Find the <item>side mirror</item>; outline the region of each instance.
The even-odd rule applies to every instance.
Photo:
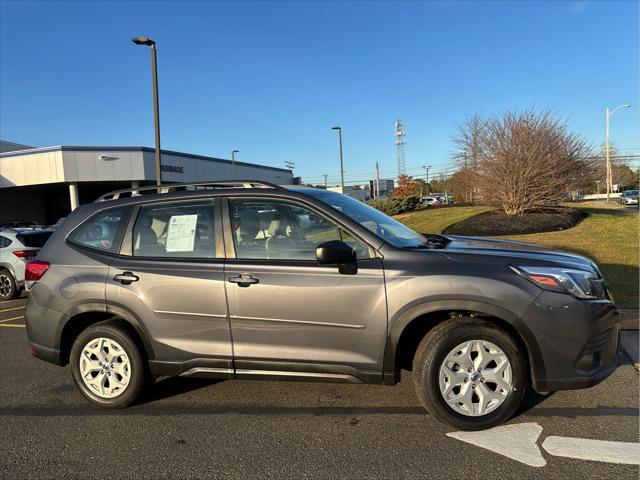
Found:
[[[354,268],[356,260],[356,252],[344,242],[337,240],[332,240],[321,244],[316,247],[316,258],[319,265],[338,265],[340,273],[351,274],[355,274]],[[351,265],[351,268],[346,267]]]

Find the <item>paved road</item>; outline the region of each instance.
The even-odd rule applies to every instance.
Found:
[[[249,478],[341,478],[498,479],[513,478],[638,479],[638,466],[582,461],[545,455],[547,465],[537,469],[444,435],[453,430],[429,417],[417,404],[409,375],[396,387],[275,382],[168,380],[160,381],[140,405],[121,411],[103,411],[87,404],[73,386],[69,371],[32,358],[27,347],[25,329],[18,326],[24,319],[2,320],[23,315],[19,308],[25,300],[0,304],[0,359],[0,478],[151,478],[155,479],[198,478],[244,479]],[[544,428],[538,444],[548,436],[556,435],[638,443],[638,373],[627,361],[608,380],[592,389],[554,394],[546,398],[532,399],[527,409],[510,423],[536,422]]]

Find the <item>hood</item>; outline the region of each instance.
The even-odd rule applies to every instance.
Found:
[[[478,237],[454,236],[447,236],[451,241],[441,252],[452,260],[477,263],[492,263],[517,262],[525,266],[527,261],[531,265],[542,265],[559,266],[599,272],[594,262],[587,257],[563,251],[548,249],[542,246],[530,243]]]

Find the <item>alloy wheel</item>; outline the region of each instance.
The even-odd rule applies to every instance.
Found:
[[[513,380],[511,365],[507,356],[501,349],[494,344],[485,340],[471,340],[460,344],[450,351],[441,365],[439,372],[439,383],[440,391],[446,403],[455,411],[466,416],[479,417],[496,410],[505,400],[512,390]]]
[[[102,337],[93,339],[84,346],[80,355],[79,362],[80,377],[89,391],[100,398],[107,399],[112,399],[123,393],[129,384],[131,377],[131,364],[128,356],[122,346],[112,339]]]
[[[12,290],[12,284],[11,280],[7,274],[0,274],[0,296],[3,297],[8,297],[10,294]]]

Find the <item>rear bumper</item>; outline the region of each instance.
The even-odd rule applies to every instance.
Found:
[[[528,310],[525,318],[527,324],[537,341],[541,362],[537,362],[532,370],[532,387],[539,392],[587,388],[597,384],[614,372],[619,363],[618,353],[619,337],[619,315],[612,302],[599,300],[590,301],[578,300],[568,295],[545,291]]]
[[[30,340],[29,344],[35,357],[53,364],[61,366],[62,365],[60,353],[60,349],[49,348],[31,341]]]

